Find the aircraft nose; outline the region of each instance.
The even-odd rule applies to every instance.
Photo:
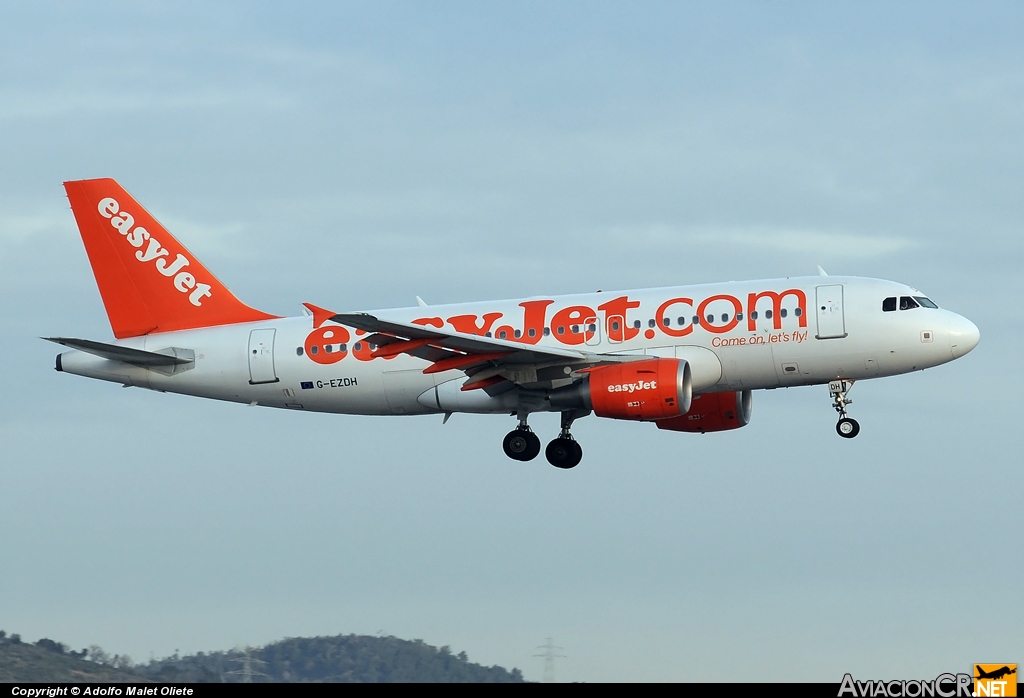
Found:
[[[977,326],[972,322],[966,318],[956,315],[952,320],[949,327],[949,335],[951,347],[951,351],[954,359],[959,358],[974,349],[980,341],[980,332]]]

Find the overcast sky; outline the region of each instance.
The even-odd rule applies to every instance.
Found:
[[[1018,3],[394,3],[1,3],[0,24],[0,343],[6,399],[0,402],[0,629],[145,658],[315,635],[382,632],[466,651],[472,661],[521,668],[529,679],[542,678],[538,647],[550,635],[563,650],[559,680],[840,680],[845,671],[859,678],[929,678],[979,662],[1024,661],[1020,580],[1024,578],[1020,411],[1024,178],[1024,7]],[[471,300],[813,274],[818,263],[830,272],[907,282],[980,326],[981,345],[958,362],[911,375],[859,383],[851,395],[862,432],[853,442],[839,439],[825,386],[754,393],[753,423],[740,431],[699,436],[592,418],[576,423],[585,461],[572,472],[506,459],[499,443],[515,420],[499,416],[379,418],[290,413],[131,389],[54,372],[52,335],[110,340],[111,333],[61,182],[114,176],[245,302],[269,312],[295,315],[304,300],[339,311]],[[557,432],[557,415],[530,420],[544,442]]]

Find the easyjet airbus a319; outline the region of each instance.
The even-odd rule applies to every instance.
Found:
[[[652,422],[658,429],[704,433],[736,429],[750,422],[752,390],[826,383],[839,418],[836,428],[841,437],[856,437],[859,423],[847,416],[848,392],[855,381],[905,373],[944,364],[971,351],[979,341],[979,329],[966,318],[941,308],[916,289],[900,283],[865,278],[818,276],[469,303],[356,312],[336,312],[306,303],[306,316],[284,318],[258,311],[241,302],[113,179],[97,179],[64,183],[116,339],[112,343],[59,337],[49,339],[72,349],[57,356],[56,370],[131,386],[270,407],[348,414],[393,415],[488,413],[514,415],[519,423],[503,440],[507,456],[525,462],[538,456],[542,443],[527,424],[531,412],[560,412],[562,432],[546,447],[546,458],[558,468],[572,468],[582,460],[582,450],[569,431],[575,419],[585,416]]]

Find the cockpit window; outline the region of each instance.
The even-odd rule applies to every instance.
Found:
[[[889,297],[884,299],[882,305],[882,311],[887,312],[895,311],[897,308],[897,297]]]
[[[912,298],[917,301],[922,307],[936,309],[939,307],[935,303],[926,297],[918,296]]]
[[[920,307],[916,301],[911,297],[900,297],[900,310],[907,310],[916,308]]]

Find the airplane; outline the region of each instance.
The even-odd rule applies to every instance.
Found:
[[[502,441],[506,456],[526,462],[538,456],[542,444],[527,422],[533,412],[560,412],[561,431],[544,450],[549,463],[566,470],[579,464],[584,452],[570,432],[575,420],[591,414],[610,419],[652,422],[658,429],[696,433],[729,431],[750,423],[753,390],[827,384],[841,438],[855,438],[861,426],[846,413],[853,382],[927,369],[962,357],[979,343],[980,331],[970,320],[940,307],[914,287],[892,281],[820,274],[813,276],[430,306],[417,297],[417,307],[337,312],[304,302],[305,315],[283,318],[244,305],[114,179],[91,179],[64,184],[116,340],[109,342],[61,337],[44,338],[70,348],[55,358],[58,371],[147,389],[276,408],[345,414],[406,415],[479,413],[515,415],[519,423]]]
[[[998,669],[988,672],[982,670],[980,665],[975,665],[976,673],[975,679],[990,679],[997,680],[1009,675],[1016,673],[1016,664],[1012,670],[1009,666],[1005,665]]]

